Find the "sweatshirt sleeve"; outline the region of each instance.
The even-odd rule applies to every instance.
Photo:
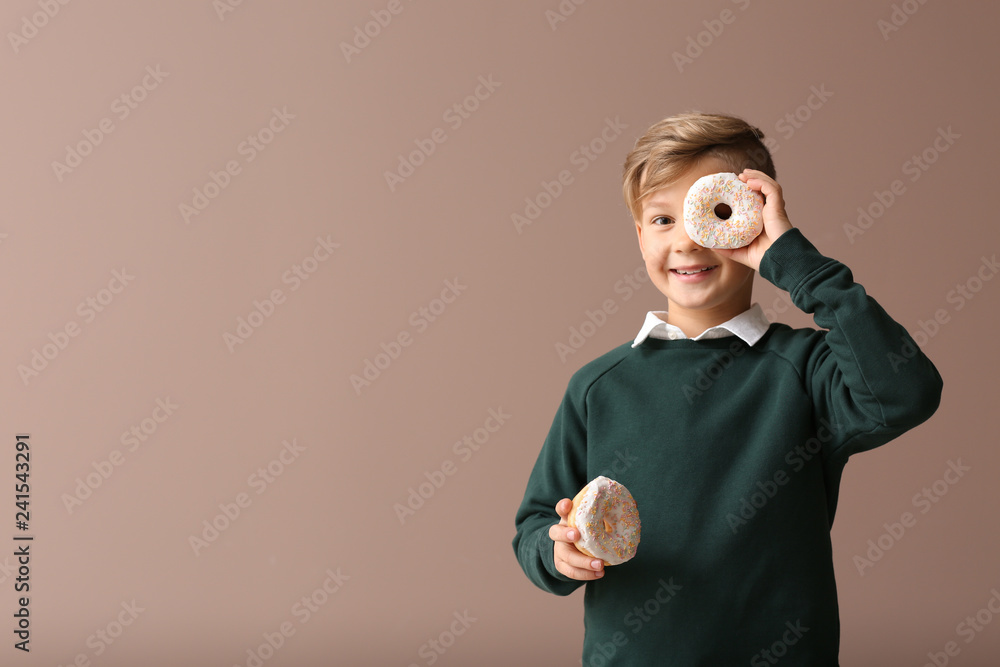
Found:
[[[871,449],[886,443],[928,419],[939,406],[943,383],[938,371],[903,327],[893,320],[853,277],[851,271],[843,264],[820,254],[798,229],[793,228],[780,236],[765,253],[760,264],[760,275],[788,293],[796,306],[804,312],[813,314],[815,323],[828,331],[819,332],[805,359],[806,374],[803,379],[819,419],[826,419],[834,432],[831,455],[842,460],[855,453]]]
[[[555,570],[553,552],[554,543],[548,534],[550,526],[560,521],[554,506],[563,498],[572,498],[586,483],[586,393],[589,383],[582,381],[579,371],[572,379],[530,475],[524,497],[515,517],[516,532],[513,542],[515,554],[524,572],[535,585],[544,590],[559,595],[568,595],[585,583],[566,576]]]

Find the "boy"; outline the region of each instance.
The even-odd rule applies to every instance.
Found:
[[[839,618],[830,535],[841,475],[849,456],[886,443],[932,416],[939,403],[943,381],[907,333],[857,284],[847,266],[821,255],[789,221],[771,158],[758,129],[730,116],[693,113],[671,117],[653,125],[637,142],[625,161],[623,190],[651,281],[667,299],[667,310],[648,313],[637,337],[580,368],[573,376],[533,469],[516,520],[515,553],[525,573],[541,589],[564,596],[586,583],[583,665],[727,666],[736,664],[838,666]],[[607,570],[574,548],[577,532],[566,525],[572,496],[590,480],[602,473],[624,484],[638,503],[642,538],[635,559]],[[707,250],[691,241],[683,226],[683,200],[690,186],[702,175],[730,171],[765,198],[763,231],[747,248]],[[780,288],[825,331],[770,323],[750,295],[755,271]]]

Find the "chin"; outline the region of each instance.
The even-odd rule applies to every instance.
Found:
[[[689,300],[683,301],[675,300],[671,300],[671,303],[680,308],[690,311],[694,311],[707,310],[717,305],[717,303],[713,302],[698,300]]]

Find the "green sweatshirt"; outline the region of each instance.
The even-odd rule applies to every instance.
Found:
[[[623,483],[636,499],[642,524],[637,556],[585,585],[583,667],[620,665],[651,666],[805,665],[817,667],[838,665],[840,626],[830,535],[842,472],[849,456],[884,444],[929,418],[938,408],[943,380],[908,334],[855,282],[848,267],[819,253],[796,228],[779,236],[762,258],[759,274],[783,290],[826,331],[775,324],[751,347],[735,336],[695,341],[648,338],[635,348],[626,343],[582,367],[572,377],[528,481],[524,499],[516,514],[513,546],[520,565],[533,583],[547,592],[566,596],[583,584],[556,571],[548,528],[560,520],[553,507],[601,474]]]

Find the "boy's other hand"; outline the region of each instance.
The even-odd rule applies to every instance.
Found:
[[[586,555],[579,551],[574,543],[579,537],[579,530],[568,526],[568,517],[572,509],[572,500],[567,497],[558,502],[555,508],[557,513],[560,517],[560,522],[551,526],[549,530],[549,536],[554,542],[554,560],[556,569],[561,573],[575,580],[588,581],[600,578],[604,575],[604,565],[602,561]]]
[[[713,249],[713,251],[758,271],[762,257],[771,244],[782,234],[793,228],[787,217],[781,188],[775,180],[759,170],[746,169],[737,176],[751,188],[764,196],[765,202],[762,210],[763,222],[763,230],[753,242],[743,248],[729,249]]]

